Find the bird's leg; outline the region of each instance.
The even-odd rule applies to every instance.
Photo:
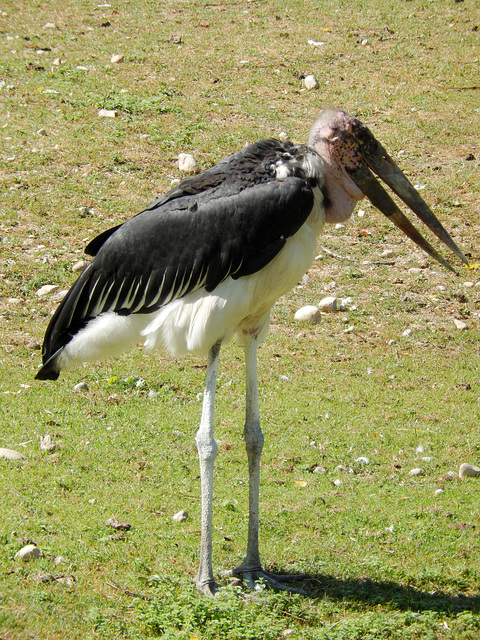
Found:
[[[264,437],[260,425],[258,401],[257,360],[257,350],[258,346],[257,337],[245,335],[246,381],[246,418],[244,430],[249,470],[249,515],[247,549],[245,558],[239,566],[232,571],[233,575],[240,576],[253,590],[262,590],[266,585],[278,590],[288,590],[293,592],[304,593],[303,591],[286,587],[279,580],[295,579],[299,576],[277,576],[264,570],[261,565],[258,540],[259,524],[259,496],[260,474],[260,460],[264,442]]]
[[[196,441],[200,465],[201,487],[201,536],[199,569],[195,582],[197,589],[205,594],[214,595],[219,585],[215,581],[213,576],[212,553],[212,509],[214,465],[218,447],[213,435],[214,404],[215,400],[216,383],[221,341],[218,341],[211,349],[208,356],[205,387],[200,425],[196,437]]]

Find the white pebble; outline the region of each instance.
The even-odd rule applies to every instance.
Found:
[[[116,116],[116,111],[114,110],[100,109],[98,112],[98,116],[104,118],[115,118]]]
[[[73,387],[73,392],[77,393],[81,392],[85,392],[89,391],[89,388],[87,383],[85,382],[80,382]]]
[[[436,495],[437,496],[442,494],[445,493],[443,489],[437,489],[436,491],[435,489],[434,495]]]
[[[82,273],[88,265],[88,261],[84,260],[80,260],[75,263],[72,267],[72,271],[75,273]]]
[[[342,485],[342,481],[340,479],[336,479],[333,483],[334,485],[338,487]]]
[[[56,450],[58,445],[52,439],[50,435],[46,435],[44,436],[40,436],[40,449],[43,451],[49,452],[50,453]]]
[[[284,375],[280,375],[280,380],[287,383],[290,382],[290,378],[289,377]]]
[[[21,560],[24,562],[29,562],[30,560],[39,558],[43,555],[40,549],[36,545],[30,544],[24,547],[17,552],[14,557],[17,560]]]
[[[332,313],[338,311],[339,299],[333,296],[329,296],[324,298],[320,301],[319,306],[320,310],[325,313]]]
[[[424,452],[424,447],[421,443],[416,449],[416,453],[420,453],[419,454]]]
[[[327,471],[326,471],[325,467],[320,466],[316,466],[313,470],[313,473],[324,474],[326,474]]]
[[[402,335],[405,337],[409,337],[412,333],[412,330],[410,329],[406,329],[403,333]]]
[[[114,64],[122,63],[124,60],[124,56],[121,54],[113,54],[111,57],[111,63]]]
[[[297,320],[309,322],[313,324],[319,324],[321,317],[319,309],[315,306],[311,305],[307,305],[299,309],[295,314],[294,318]]]
[[[18,452],[17,451],[6,448],[0,448],[0,458],[3,458],[9,460],[26,460],[25,456]]]
[[[367,464],[367,466],[370,462],[369,458],[365,456],[361,456],[355,459],[355,461],[356,463]]]
[[[468,326],[464,321],[456,319],[453,320],[453,321],[457,329],[462,330],[466,330]]]
[[[180,171],[189,174],[194,173],[197,169],[197,163],[193,155],[186,153],[180,153],[178,157],[178,166]]]
[[[473,465],[467,463],[463,463],[460,467],[459,471],[459,475],[461,479],[463,479],[467,477],[476,477],[480,476],[480,468]]]
[[[392,250],[386,249],[388,250],[383,251],[380,255],[381,258],[389,258],[393,256],[394,255],[394,251]]]
[[[38,297],[44,297],[58,290],[60,286],[56,285],[45,285],[36,291],[37,298]]]
[[[417,476],[421,476],[423,474],[423,470],[420,468],[415,468],[410,470],[409,475],[413,477]]]
[[[317,47],[325,45],[327,43],[324,41],[316,41],[312,39],[308,39],[308,44],[314,47]]]
[[[37,135],[43,136],[47,136],[47,132],[46,129],[42,128],[41,128],[37,131]]]
[[[182,510],[178,512],[172,517],[172,518],[174,522],[182,522],[187,520],[189,516],[187,512],[183,510]]]
[[[341,223],[337,223],[334,228],[337,230],[340,230],[345,228],[345,225]]]
[[[288,136],[286,132],[281,132],[278,137],[280,139],[278,140],[284,141],[284,142],[288,140]]]
[[[413,267],[409,269],[409,272],[412,274],[420,274],[424,271],[420,268],[416,267]]]
[[[304,79],[304,85],[307,90],[318,89],[320,85],[319,84],[317,80],[313,74],[308,74]]]

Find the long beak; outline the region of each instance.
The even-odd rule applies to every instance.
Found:
[[[441,241],[468,266],[468,261],[451,237],[416,190],[391,158],[383,147],[365,126],[366,131],[363,131],[364,140],[360,144],[359,152],[363,160],[354,168],[347,168],[348,173],[356,184],[375,206],[421,248],[449,270],[456,273],[455,269],[442,257],[410,222],[371,172],[369,166],[433,232]]]

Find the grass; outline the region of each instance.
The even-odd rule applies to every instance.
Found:
[[[25,462],[1,461],[0,637],[5,640],[36,638],[174,638],[437,639],[478,638],[480,628],[478,480],[450,476],[462,462],[479,463],[478,315],[480,296],[476,269],[452,276],[427,259],[364,202],[344,229],[325,229],[307,286],[299,287],[279,301],[272,313],[272,330],[260,354],[260,400],[266,444],[262,461],[261,547],[266,567],[302,573],[309,596],[267,593],[255,599],[232,584],[214,601],[197,595],[190,582],[196,571],[200,520],[198,472],[194,442],[204,375],[204,361],[131,353],[115,361],[70,372],[55,384],[34,383],[41,339],[56,301],[35,295],[44,283],[67,288],[76,276],[71,270],[89,238],[139,211],[179,177],[175,159],[181,151],[192,152],[203,169],[252,140],[286,134],[303,142],[315,113],[327,105],[341,106],[365,120],[422,193],[474,264],[478,261],[479,146],[473,133],[478,127],[478,40],[480,13],[474,1],[350,2],[152,3],[142,0],[115,5],[71,0],[62,3],[4,2],[0,18],[1,183],[0,326],[0,446],[22,451]],[[239,563],[246,543],[246,459],[241,435],[244,391],[242,354],[234,344],[223,349],[215,432],[220,445],[215,486],[214,563],[219,572]],[[315,327],[293,321],[295,309],[329,294],[352,298],[355,308],[326,317]],[[14,560],[15,552],[31,541],[40,546],[45,556],[26,565]],[[49,433],[59,447],[51,453],[40,450],[39,437]],[[314,72],[321,89],[304,91],[301,77]],[[111,517],[130,523],[130,529],[118,532],[104,523]],[[190,519],[177,525],[171,515],[187,509]],[[115,119],[97,117],[101,108],[116,110]],[[469,329],[458,331],[452,319],[464,319]],[[79,381],[88,382],[87,393],[72,390]],[[110,63],[113,53],[125,56],[121,64]],[[415,466],[424,469],[421,477],[408,474]]]

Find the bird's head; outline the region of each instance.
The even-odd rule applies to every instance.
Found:
[[[310,130],[309,143],[323,159],[324,163],[325,184],[328,196],[328,202],[325,213],[326,222],[339,222],[347,219],[351,214],[357,202],[366,196],[371,202],[420,247],[448,269],[454,271],[450,265],[409,221],[376,178],[374,173],[385,182],[399,197],[436,235],[440,240],[466,264],[467,260],[450,236],[411,183],[366,126],[359,120],[338,109],[322,111]]]

